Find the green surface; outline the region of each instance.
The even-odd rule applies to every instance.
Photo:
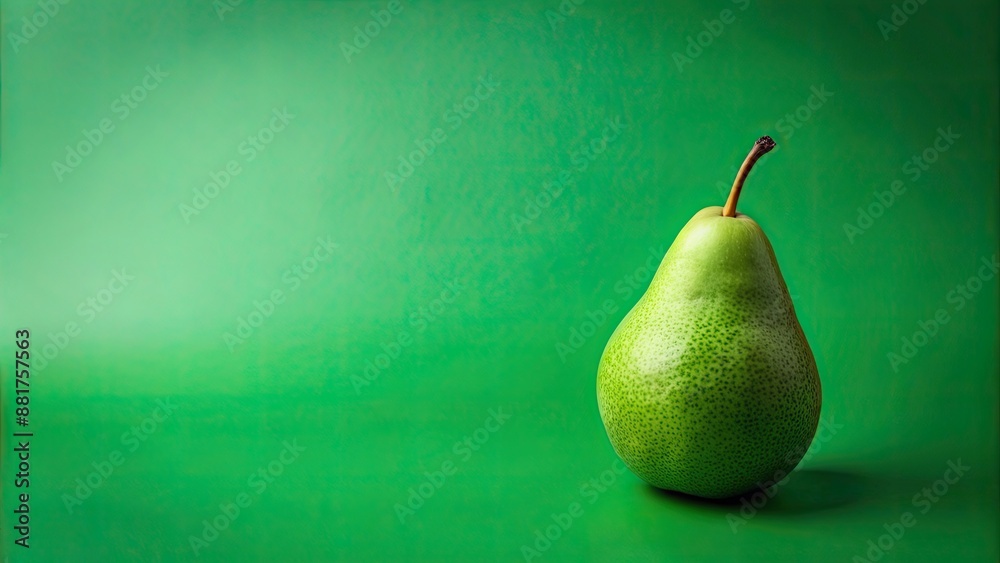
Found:
[[[893,2],[585,2],[561,18],[559,2],[405,2],[369,43],[347,57],[343,49],[386,3],[245,1],[219,16],[212,2],[67,2],[24,42],[12,38],[41,7],[26,0],[3,2],[0,266],[3,395],[2,549],[9,561],[361,561],[406,560],[683,561],[692,560],[851,561],[888,530],[902,531],[881,561],[995,561],[998,556],[997,278],[987,264],[998,255],[997,3],[926,1],[894,31],[877,23],[893,17]],[[659,494],[620,467],[597,414],[596,368],[607,337],[649,284],[650,272],[684,223],[701,207],[720,205],[750,142],[764,133],[780,143],[754,170],[740,207],[767,231],[818,364],[824,391],[820,431],[807,460],[760,510]],[[30,430],[30,546],[14,546],[15,486],[14,430]],[[30,424],[13,427],[15,330],[31,329]],[[66,151],[89,137],[101,142],[78,162]],[[411,175],[399,158],[432,144]],[[79,503],[66,503],[88,477],[95,486]],[[190,537],[211,537],[195,556]],[[226,529],[202,536],[213,519]],[[227,187],[204,192],[213,176]]]

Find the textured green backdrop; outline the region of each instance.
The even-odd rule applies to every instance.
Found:
[[[2,553],[12,561],[735,560],[994,560],[998,559],[998,296],[997,2],[790,2],[745,0],[616,3],[606,0],[386,2],[250,1],[183,2],[7,0],[3,12],[0,244],[3,476]],[[808,457],[772,500],[760,495],[737,505],[708,504],[658,493],[618,466],[596,410],[595,369],[607,337],[640,295],[677,230],[701,207],[719,204],[752,140],[766,133],[780,144],[753,172],[740,204],[768,233],[817,359],[824,387],[823,429]],[[29,426],[15,427],[15,330],[31,329]],[[14,430],[30,432],[30,489],[16,489]],[[15,546],[16,493],[30,492],[30,549]]]

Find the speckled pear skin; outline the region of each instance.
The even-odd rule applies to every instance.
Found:
[[[723,207],[709,207],[698,212],[682,229],[665,256],[645,294],[616,329],[604,351],[598,371],[597,394],[600,414],[615,451],[635,474],[655,487],[715,499],[732,497],[783,479],[805,454],[816,431],[821,407],[821,387],[815,360],[798,320],[771,246],[759,225],[747,216],[722,217]]]

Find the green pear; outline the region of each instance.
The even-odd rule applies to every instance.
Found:
[[[757,141],[741,167],[725,207],[708,207],[695,214],[677,235],[645,293],[613,333],[603,353],[598,370],[597,395],[600,414],[615,451],[635,474],[655,487],[708,498],[729,498],[783,481],[807,451],[817,428],[821,404],[821,387],[815,359],[799,323],[771,245],[760,226],[751,218],[735,211],[742,185],[757,159],[774,147],[774,140],[765,136]]]

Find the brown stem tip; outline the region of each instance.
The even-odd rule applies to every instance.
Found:
[[[776,145],[775,141],[769,136],[762,136],[755,142],[753,147],[747,156],[739,170],[735,179],[728,199],[723,210],[723,216],[730,217],[735,217],[737,202],[743,185],[751,169],[759,158],[773,149]]]

